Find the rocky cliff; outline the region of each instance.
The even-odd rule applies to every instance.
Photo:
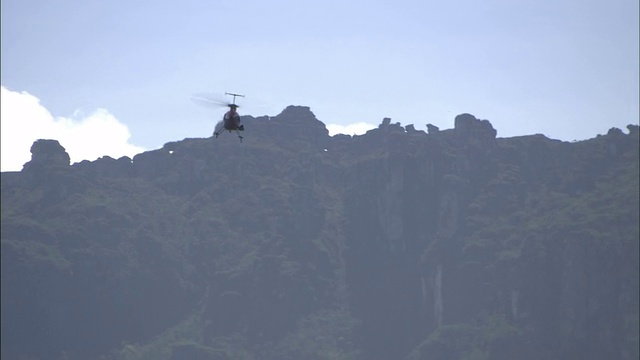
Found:
[[[308,107],[291,106],[275,117],[245,117],[246,137],[242,144],[234,137],[183,139],[131,158],[103,158],[71,165],[62,143],[41,139],[32,146],[32,158],[21,172],[2,173],[2,356],[8,358],[45,359],[429,359],[463,358],[476,359],[634,359],[638,357],[638,216],[638,127],[630,124],[627,134],[616,128],[585,142],[566,143],[537,135],[500,139],[490,123],[465,113],[456,117],[453,130],[427,125],[428,133],[384,119],[379,127],[361,136],[330,136]]]

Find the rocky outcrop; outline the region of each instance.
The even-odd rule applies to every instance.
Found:
[[[454,126],[455,133],[466,141],[470,142],[472,144],[484,144],[489,143],[496,138],[497,132],[488,120],[480,120],[469,114],[462,114],[455,117]]]
[[[434,134],[438,132],[439,132],[439,128],[436,126],[431,124],[427,124],[428,134]]]
[[[309,144],[317,148],[323,146],[328,137],[328,131],[323,123],[314,116],[309,107],[303,106],[288,106],[278,115],[270,119],[273,128],[275,128],[279,135],[288,141],[295,143],[299,146],[307,146],[304,144]]]
[[[92,162],[85,160],[72,166],[83,172],[87,173],[88,176],[95,178],[118,178],[123,177],[127,178],[131,177],[133,168],[132,163],[132,159],[126,156],[122,157],[117,160],[109,156],[104,156]]]
[[[70,158],[64,147],[63,148],[57,140],[36,140],[31,148],[32,159],[23,166],[23,171],[29,171],[48,168],[64,168],[70,166]]]

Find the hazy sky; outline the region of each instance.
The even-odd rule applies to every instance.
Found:
[[[74,162],[106,155],[117,157],[160,147],[165,143],[191,137],[209,137],[225,110],[200,107],[189,98],[196,93],[242,92],[240,114],[277,116],[287,105],[305,105],[334,132],[338,127],[361,122],[358,132],[378,125],[384,117],[424,130],[427,123],[451,129],[455,115],[466,112],[490,121],[502,137],[540,133],[565,141],[590,138],[639,121],[639,0],[566,0],[354,1],[226,0],[222,1],[48,0],[1,0],[2,170],[19,170],[30,157],[29,148],[35,138],[59,138]]]

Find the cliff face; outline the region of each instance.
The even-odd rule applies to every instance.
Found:
[[[71,165],[64,149],[55,141],[36,141],[22,173],[2,173],[2,356],[11,358],[210,359],[396,359],[459,358],[496,359],[581,358],[638,358],[638,126],[630,126],[628,135],[617,129],[587,141],[568,144],[539,135],[500,139],[489,122],[465,113],[456,117],[454,129],[441,130],[429,125],[429,133],[385,121],[364,136],[330,136],[308,107],[291,106],[275,118],[244,118],[246,137],[241,145],[234,136],[177,141],[131,158],[107,158]]]

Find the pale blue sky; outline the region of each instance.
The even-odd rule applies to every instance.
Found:
[[[609,128],[639,123],[639,37],[637,0],[582,0],[338,1],[258,1],[254,0],[194,1],[1,0],[1,64],[2,86],[13,92],[26,92],[36,97],[53,116],[77,118],[103,107],[131,130],[130,143],[149,149],[188,137],[208,137],[224,111],[200,107],[190,100],[192,93],[229,91],[246,94],[241,114],[275,116],[288,105],[307,105],[324,124],[380,123],[384,116],[424,131],[427,123],[451,129],[455,115],[466,112],[491,121],[501,137],[540,133],[563,140],[583,139],[606,133]]]

